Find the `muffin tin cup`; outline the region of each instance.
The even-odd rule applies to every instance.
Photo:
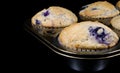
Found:
[[[64,27],[58,27],[60,28],[54,27],[47,27],[36,25],[34,25],[33,28],[35,31],[42,35],[52,37],[56,37],[60,32],[63,28]]]
[[[69,67],[74,70],[77,71],[99,71],[105,69],[108,65],[109,63],[112,59],[113,58],[120,55],[120,40],[118,43],[115,47],[107,49],[103,51],[85,51],[85,50],[80,53],[70,51],[66,50],[60,46],[60,45],[57,40],[57,37],[54,37],[44,36],[40,34],[36,31],[32,27],[29,20],[25,23],[25,30],[41,42],[50,49],[57,54],[58,54],[64,57],[66,61],[66,63],[68,66]]]
[[[81,20],[85,20],[94,21],[98,21],[108,26],[110,26],[110,22],[113,17],[103,18],[92,18],[88,16],[84,16],[80,15]],[[116,14],[116,16],[117,16],[117,15]]]
[[[67,63],[68,67],[69,67],[74,70],[76,71],[87,72],[89,71],[90,73],[90,71],[93,72],[104,70],[108,65],[110,63],[110,59],[98,59],[100,60],[94,59],[74,59],[68,58],[66,59]]]
[[[115,47],[109,48],[100,49],[96,48],[98,49],[94,49],[90,48],[92,49],[83,48],[79,49],[75,49],[64,47],[63,47],[65,50],[70,52],[71,53],[78,54],[79,55],[83,54],[81,55],[87,55],[85,54],[90,55],[96,55],[94,54],[100,55],[104,53],[109,52],[115,49]],[[118,46],[120,44],[115,45]]]

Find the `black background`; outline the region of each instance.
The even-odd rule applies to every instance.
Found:
[[[63,72],[70,73],[77,73],[77,71],[75,71],[71,69],[66,65],[66,60],[65,62],[64,57],[57,54],[52,51],[47,47],[24,30],[24,22],[25,24],[26,20],[31,19],[32,16],[37,12],[43,9],[44,8],[48,8],[49,6],[56,5],[64,7],[69,9],[75,13],[78,17],[78,13],[81,6],[87,4],[91,2],[93,2],[96,0],[31,0],[27,1],[16,1],[12,7],[14,11],[10,11],[14,17],[14,22],[13,27],[15,27],[15,29],[13,35],[13,37],[11,33],[12,38],[10,38],[15,40],[10,40],[15,44],[11,47],[15,48],[14,51],[15,51],[12,58],[16,58],[15,59],[13,62],[15,63],[13,70],[12,68],[11,71],[24,72],[38,72],[42,73],[42,71],[45,72],[58,72],[65,73]],[[119,73],[120,71],[120,57],[115,57],[110,63],[103,71],[99,71],[98,73],[107,72],[115,72]],[[115,4],[117,0],[107,0]],[[80,73],[82,73],[83,72],[78,72]]]

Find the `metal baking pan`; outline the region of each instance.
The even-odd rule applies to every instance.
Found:
[[[102,70],[107,67],[110,62],[112,59],[112,58],[116,57],[120,55],[120,40],[119,42],[112,50],[97,54],[77,54],[70,52],[67,51],[62,48],[57,41],[57,38],[55,38],[45,37],[39,34],[33,29],[31,25],[30,20],[27,20],[25,23],[25,30],[33,36],[38,40],[41,42],[50,49],[57,54],[58,54],[65,57],[66,61],[67,61],[67,65],[72,69],[78,71],[83,71],[81,72],[88,71],[98,71]]]
[[[25,23],[25,29],[32,35],[43,43],[52,50],[57,53],[61,55],[63,55],[69,57],[84,58],[96,58],[94,57],[98,58],[109,57],[107,58],[120,55],[120,40],[117,44],[117,45],[104,51],[98,51],[94,52],[96,51],[90,52],[88,50],[87,54],[86,52],[80,52],[82,53],[78,52],[80,53],[75,53],[65,50],[66,49],[62,47],[59,43],[57,39],[57,37],[53,38],[54,37],[44,36],[40,34],[35,30],[34,29],[31,25],[31,22],[29,18]]]
[[[41,35],[36,31],[32,28],[31,23],[31,19],[30,17],[27,21],[26,19],[24,26],[25,30],[41,42],[50,49],[57,54],[58,54],[65,57],[69,64],[68,65],[73,69],[79,71],[97,71],[101,70],[105,68],[109,62],[109,60],[110,60],[115,57],[120,56],[120,39],[119,41],[116,46],[115,46],[111,48],[108,48],[111,50],[107,50],[102,52],[94,52],[92,53],[88,52],[87,54],[83,52],[79,53],[76,53],[70,52],[66,50],[63,47],[62,48],[58,42],[57,37],[54,38],[50,37],[46,37],[42,35]],[[75,2],[73,2],[74,6],[73,4],[74,7],[81,6],[89,4],[89,3],[97,1],[97,0],[90,1],[84,0],[80,0],[82,1],[77,0],[76,4]],[[108,0],[110,2],[114,4],[118,1]],[[59,4],[62,2],[55,2],[55,6],[56,4],[61,6],[63,4]],[[74,12],[77,13],[79,8],[77,8],[72,11],[76,11]],[[66,8],[67,8],[72,9],[70,5],[70,8],[69,7],[69,5],[68,4]],[[64,2],[63,0],[60,1]],[[80,2],[80,5],[79,4],[78,2]],[[64,3],[63,6],[64,8]]]

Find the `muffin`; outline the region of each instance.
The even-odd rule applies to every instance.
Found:
[[[116,4],[116,6],[120,12],[120,2],[119,0]]]
[[[120,15],[115,17],[111,20],[111,24],[113,27],[113,29],[118,35],[120,38]]]
[[[78,20],[77,16],[71,11],[66,8],[65,8],[58,6],[51,6],[47,9],[44,9],[35,14],[32,18],[31,21],[33,28],[40,34],[46,36],[56,37],[64,27],[66,27],[72,24],[77,22]]]
[[[110,25],[110,20],[115,16],[119,14],[119,10],[116,9],[114,5],[106,1],[98,1],[93,3],[86,5],[88,6],[84,6],[85,8],[79,11],[80,18],[83,20],[86,20],[97,21],[101,22],[107,25]]]
[[[119,39],[116,33],[113,31],[107,26],[97,21],[96,22],[90,21],[83,21],[79,23],[75,23],[74,25],[71,25],[63,29],[58,37],[58,41],[61,46],[66,50],[73,52],[78,53],[82,51],[100,51],[109,50],[107,49],[111,48],[117,44]]]

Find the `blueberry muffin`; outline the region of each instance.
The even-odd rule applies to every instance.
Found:
[[[96,22],[90,21],[83,21],[79,23],[75,23],[74,25],[71,25],[63,29],[60,34],[58,38],[58,40],[61,46],[65,48],[63,49],[73,52],[89,51],[97,51],[101,50],[102,51],[110,48],[116,45],[117,44],[119,39],[116,33],[113,31],[107,26],[97,21]]]
[[[120,12],[120,2],[119,0],[116,4],[116,6]]]
[[[47,9],[44,9],[40,11],[33,16],[31,20],[32,25],[35,30],[42,35],[47,36],[49,36],[56,37],[64,27],[66,27],[72,24],[77,22],[78,20],[77,16],[71,11],[65,8],[58,6],[51,6]]]
[[[118,16],[117,16],[113,18],[112,17],[111,24],[113,27],[113,29],[118,35],[120,38],[120,15]]]
[[[81,19],[83,20],[87,20],[98,21],[103,23],[107,25],[110,25],[110,22],[111,18],[112,18],[117,15],[119,14],[119,10],[116,9],[114,5],[106,1],[99,1],[92,3],[85,6],[84,5],[85,8],[81,10],[80,10],[79,14]]]

